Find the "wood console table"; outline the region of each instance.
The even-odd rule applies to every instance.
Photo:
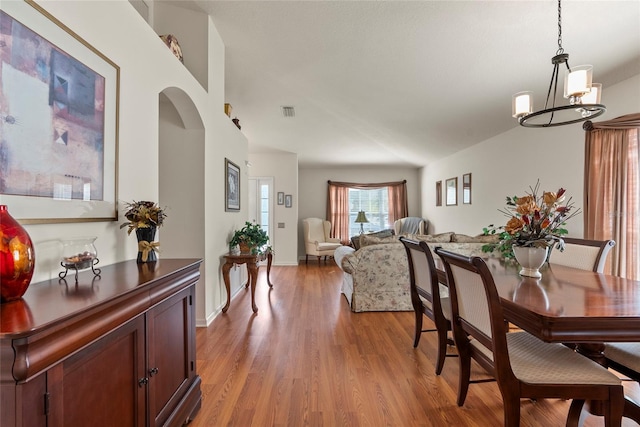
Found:
[[[195,286],[200,276],[198,259],[163,259],[152,263],[138,264],[133,260],[102,267],[101,276],[94,276],[90,270],[79,273],[78,282],[55,279],[32,284],[22,299],[2,304],[0,308],[0,408],[3,427],[121,426],[125,427],[180,426],[194,418],[201,405],[200,379],[196,371],[195,320]]]
[[[272,263],[273,255],[271,251],[270,251],[263,255],[253,254],[235,254],[229,253],[224,255],[225,263],[222,268],[224,282],[227,294],[227,300],[225,305],[222,309],[222,313],[226,313],[230,305],[230,283],[229,272],[233,265],[242,264],[247,264],[248,280],[246,286],[251,286],[251,299],[252,309],[255,314],[259,311],[255,303],[255,291],[259,269],[259,262],[263,260],[266,256],[267,262],[267,281],[269,288],[274,287],[270,281],[270,271]]]

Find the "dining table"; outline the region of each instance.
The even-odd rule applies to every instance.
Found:
[[[540,268],[541,279],[519,275],[520,267],[516,262],[496,257],[484,258],[491,272],[500,297],[506,321],[546,342],[564,343],[573,347],[580,353],[606,366],[606,360],[603,353],[605,342],[640,342],[640,281],[549,263]],[[640,406],[628,398],[625,402],[625,416],[640,423]],[[436,268],[441,282],[446,284],[446,276],[441,260],[436,256]],[[593,403],[588,409],[596,414],[601,411]]]

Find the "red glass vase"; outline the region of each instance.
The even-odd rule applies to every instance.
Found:
[[[2,302],[12,301],[21,298],[26,291],[31,281],[33,275],[35,264],[35,254],[32,242],[27,232],[9,213],[6,205],[0,205],[0,298]]]

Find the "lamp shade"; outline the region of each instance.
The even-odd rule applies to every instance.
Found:
[[[512,116],[515,118],[519,118],[529,114],[533,111],[532,91],[525,91],[514,94],[512,100]]]
[[[367,223],[369,222],[368,219],[367,219],[364,211],[359,211],[356,219],[355,220],[356,223]]]
[[[582,66],[575,67],[565,73],[565,89],[564,96],[565,98],[576,97],[580,97],[585,94],[590,92],[590,90],[592,83],[592,73],[593,67],[590,65],[580,65]]]
[[[602,84],[598,83],[592,83],[590,92],[582,96],[582,104],[599,104],[601,99]]]

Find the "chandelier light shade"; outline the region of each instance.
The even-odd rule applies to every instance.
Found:
[[[533,104],[533,93],[528,91],[515,93],[512,100],[512,116],[518,120],[519,124],[525,127],[551,127],[570,124],[592,119],[601,115],[606,111],[606,107],[599,103],[602,91],[602,84],[592,83],[592,72],[593,68],[590,64],[571,68],[568,61],[570,55],[564,52],[562,45],[561,6],[561,0],[558,0],[558,48],[551,61],[554,66],[544,108],[538,111],[534,111]],[[570,101],[568,105],[556,105],[556,98],[558,91],[558,83],[560,68],[562,64],[566,65],[564,81],[564,97]]]
[[[518,118],[525,116],[533,112],[533,101],[532,97],[534,92],[527,91],[523,91],[518,93],[513,96],[513,103],[512,107],[513,111],[513,117]]]
[[[602,85],[598,83],[592,83],[590,92],[582,96],[582,100],[583,104],[599,104],[601,99],[601,93]]]
[[[362,234],[364,233],[363,224],[369,222],[366,216],[364,211],[359,211],[356,220],[355,218],[355,223],[360,223],[360,234]]]
[[[584,95],[589,93],[592,85],[592,71],[593,67],[590,65],[581,65],[565,72],[565,90],[564,97],[570,99],[570,102],[576,98],[580,98]]]

